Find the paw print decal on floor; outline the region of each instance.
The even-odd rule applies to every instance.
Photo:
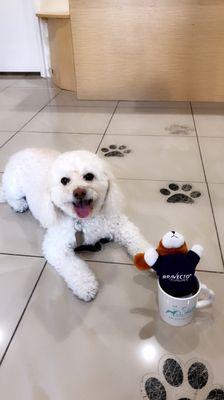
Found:
[[[213,385],[212,378],[213,378],[210,366],[203,361],[197,360],[191,360],[185,365],[181,365],[180,361],[171,357],[166,358],[161,360],[159,368],[159,375],[148,375],[143,378],[141,386],[141,390],[143,398],[151,400],[192,400],[197,398],[196,393],[204,400],[224,400],[224,387],[221,385]]]
[[[165,130],[172,134],[177,135],[189,135],[190,133],[194,131],[195,130],[191,127],[186,125],[175,124],[173,124],[168,127],[165,128]]]
[[[190,203],[190,204],[194,203],[195,199],[200,197],[201,196],[201,192],[196,190],[193,190],[193,186],[190,184],[184,184],[181,186],[175,183],[172,183],[168,185],[169,189],[165,188],[160,188],[160,193],[165,196],[170,196],[168,197],[167,198],[167,202],[170,203]]]
[[[126,147],[128,146],[124,145],[120,145],[119,148],[117,145],[113,144],[111,145],[109,145],[108,148],[101,148],[101,152],[103,152],[105,157],[124,157],[124,155],[131,153],[131,150]]]

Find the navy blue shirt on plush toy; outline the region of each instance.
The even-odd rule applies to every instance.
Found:
[[[172,296],[177,297],[181,297],[193,294],[197,292],[198,288],[198,282],[194,274],[195,274],[196,267],[200,259],[200,257],[194,252],[190,250],[187,254],[171,254],[167,255],[159,256],[156,262],[152,267],[156,272],[159,278],[160,285],[164,291]]]
[[[151,247],[144,253],[140,253],[136,254],[134,260],[137,267],[142,270],[151,268],[155,270],[159,279],[160,285],[165,292],[175,297],[185,297],[196,293],[198,289],[198,281],[195,275],[196,267],[200,259],[203,249],[200,245],[194,245],[190,251],[189,251],[182,235],[175,231],[170,231],[164,235],[156,249]]]

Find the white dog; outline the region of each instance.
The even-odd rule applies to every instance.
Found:
[[[107,165],[96,155],[87,151],[74,151],[61,154],[55,151],[47,149],[26,149],[13,155],[6,166],[3,176],[0,198],[1,202],[7,201],[10,206],[17,212],[24,212],[29,208],[33,215],[47,231],[43,243],[43,251],[46,258],[62,277],[76,296],[86,301],[90,301],[96,296],[98,289],[98,283],[93,273],[84,261],[78,257],[74,250],[78,244],[76,239],[80,231],[84,239],[84,244],[91,245],[103,238],[108,238],[121,245],[125,246],[129,254],[133,256],[137,253],[145,250],[148,244],[141,235],[139,231],[120,210],[120,194],[114,178]]]

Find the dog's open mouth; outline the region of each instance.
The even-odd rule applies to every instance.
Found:
[[[89,199],[87,200],[81,200],[74,202],[73,203],[74,209],[79,218],[84,218],[88,217],[91,213],[93,209],[93,199]]]

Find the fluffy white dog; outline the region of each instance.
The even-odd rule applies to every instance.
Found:
[[[0,202],[6,201],[17,212],[23,212],[29,209],[42,226],[47,229],[43,244],[43,251],[46,258],[62,277],[76,296],[86,301],[90,301],[96,296],[98,289],[98,283],[93,273],[85,262],[78,256],[74,250],[78,245],[77,240],[78,235],[82,234],[86,245],[94,244],[103,238],[107,238],[126,247],[128,253],[132,256],[145,250],[148,245],[137,228],[121,211],[120,193],[114,178],[107,165],[96,155],[87,151],[74,151],[62,153],[47,149],[27,149],[17,153],[11,157],[5,169],[0,192]]]

